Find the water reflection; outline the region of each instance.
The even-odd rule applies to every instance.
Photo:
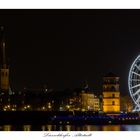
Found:
[[[46,128],[44,124],[41,128],[42,131],[46,131]]]
[[[53,127],[52,129],[53,125],[46,125],[45,127],[45,131],[52,131],[53,129]]]
[[[0,126],[0,131],[140,131],[140,125],[83,125],[79,126],[75,125],[4,125]]]
[[[122,131],[140,131],[140,125],[122,125]]]
[[[31,125],[23,125],[23,131],[31,131]]]
[[[102,131],[120,131],[121,130],[121,126],[119,125],[112,125],[108,126],[104,126],[102,127]]]
[[[12,128],[11,130],[12,126],[10,125],[4,125],[3,128],[4,131],[12,131]]]
[[[66,125],[66,131],[72,131],[72,126],[70,125]]]

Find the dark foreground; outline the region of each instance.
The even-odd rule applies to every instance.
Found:
[[[138,114],[134,113],[125,114],[111,115],[101,114],[90,112],[65,112],[67,111],[61,112],[55,112],[49,111],[51,112],[43,111],[44,112],[36,111],[25,111],[27,112],[19,111],[12,112],[8,111],[6,112],[2,111],[1,113],[0,111],[0,125],[13,124],[37,124],[35,125],[41,124],[60,125],[76,124],[79,125],[83,124],[95,125],[102,124],[100,125],[106,124],[104,125],[119,124],[140,124],[140,118]]]

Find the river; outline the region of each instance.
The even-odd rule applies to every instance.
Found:
[[[140,131],[140,125],[80,125],[82,126],[76,125],[1,125],[0,127],[0,131]]]

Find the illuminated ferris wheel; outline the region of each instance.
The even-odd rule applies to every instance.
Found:
[[[129,91],[132,98],[135,104],[135,109],[132,111],[140,111],[140,54],[134,61],[131,67],[129,72],[128,83]]]

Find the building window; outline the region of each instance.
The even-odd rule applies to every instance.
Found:
[[[115,101],[112,101],[112,105],[115,105]]]
[[[111,91],[115,91],[115,87],[113,85],[111,88]]]
[[[115,98],[115,94],[112,94],[112,97]]]

